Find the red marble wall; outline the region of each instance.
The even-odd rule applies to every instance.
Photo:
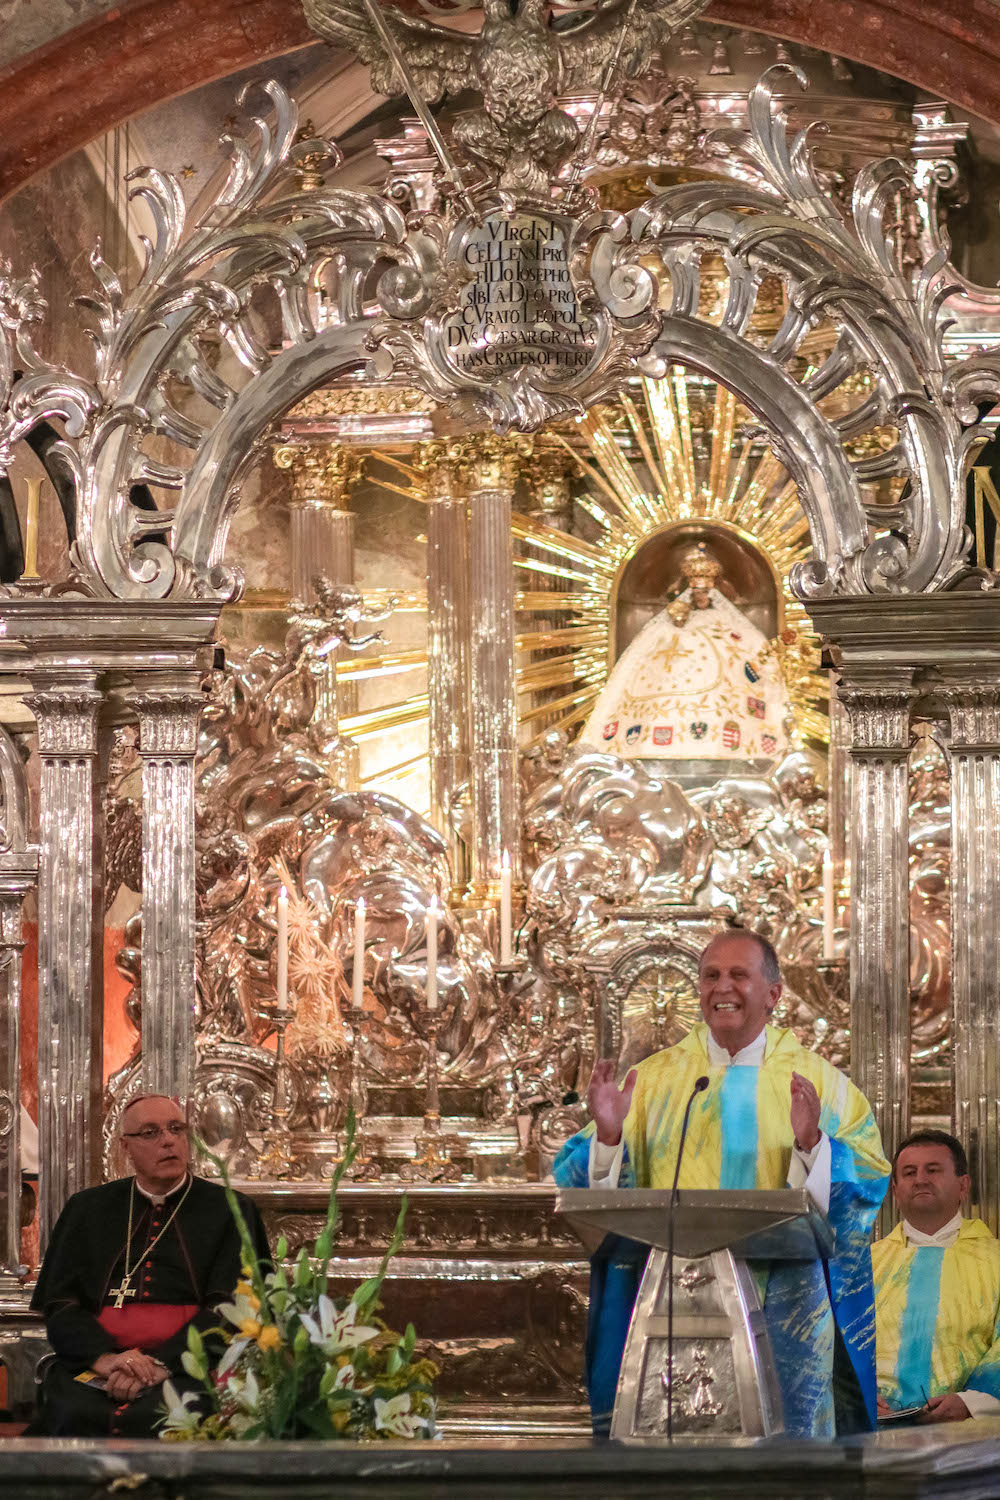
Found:
[[[104,935],[104,977],[103,1082],[127,1060],[137,1039],[137,1033],[126,1017],[123,1004],[129,987],[115,967],[114,960],[125,939],[120,928],[106,928]],[[37,1070],[38,1020],[37,924],[31,921],[23,926],[24,949],[23,954],[21,1021],[21,1082],[22,1100],[32,1117],[37,1120],[38,1083]],[[32,1224],[23,1232],[21,1251],[23,1263],[35,1267],[39,1258],[37,1226]]]

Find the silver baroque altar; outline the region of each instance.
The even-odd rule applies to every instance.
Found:
[[[534,6],[471,37],[432,37],[430,64],[395,11],[382,40],[426,132],[386,148],[393,164],[384,193],[341,186],[334,142],[301,138],[294,102],[273,82],[244,134],[229,138],[230,174],[209,209],[189,223],[178,181],[151,167],[132,175],[156,228],[132,288],[95,252],[95,368],[70,372],[38,351],[46,313],[32,275],[0,270],[0,463],[44,422],[59,433],[52,456],[74,497],[67,578],[6,584],[0,604],[0,673],[31,711],[39,768],[35,816],[16,747],[2,750],[5,1024],[0,1099],[18,1098],[20,912],[37,876],[42,1241],[67,1194],[117,1167],[110,1144],[123,1103],[142,1087],[191,1097],[201,1132],[268,1202],[308,1201],[340,1154],[348,1108],[362,1125],[355,1192],[375,1205],[404,1182],[444,1184],[489,1237],[490,1204],[537,1202],[553,1152],[582,1119],[580,1097],[596,1050],[629,1060],[672,1041],[694,1016],[696,956],[707,935],[733,920],[770,932],[786,966],[782,1019],[851,1073],[873,1102],[890,1149],[909,1123],[912,1072],[975,1145],[977,1201],[995,1229],[1000,1208],[1000,1050],[995,1046],[1000,724],[994,665],[1000,638],[996,576],[969,563],[964,501],[977,410],[1000,393],[996,354],[945,340],[945,318],[968,313],[938,222],[934,121],[924,121],[920,163],[866,159],[835,190],[788,112],[806,77],[782,62],[752,87],[714,175],[672,181],[620,209],[601,196],[597,166],[641,161],[609,116],[629,85],[628,114],[660,119],[655,155],[697,169],[712,153],[692,90],[646,79],[656,49],[695,6],[641,9],[622,77],[622,6],[558,38]],[[745,707],[717,716],[726,758],[669,755],[669,723],[646,725],[662,755],[611,755],[580,732],[622,653],[657,609],[674,666],[734,602],[680,566],[689,548],[709,554],[764,644],[734,659]],[[353,696],[365,672],[391,669],[398,596],[355,586],[350,504],[365,457],[393,471],[383,485],[427,506],[426,702],[374,712]],[[217,649],[244,589],[227,541],[242,489],[267,443],[291,475],[295,593],[276,641]],[[142,890],[119,960],[141,1044],[101,1095],[102,887]],[[410,723],[428,720],[429,815],[360,776],[358,743],[374,723]],[[430,111],[448,66],[475,72],[484,105],[441,134]],[[767,715],[766,675],[784,692],[788,723],[764,757],[738,759],[739,738]],[[275,1007],[276,894],[290,891],[293,1014]],[[3,1125],[5,1268],[16,1269],[17,1124]],[[387,72],[360,11],[315,5],[320,31],[351,21],[356,45]],[[507,852],[517,933],[511,960],[500,962],[497,915]],[[652,541],[663,577],[653,601],[625,575]],[[438,1010],[428,1005],[427,910],[439,903]],[[509,87],[541,27],[545,65],[514,104]],[[311,417],[327,397],[342,402],[333,444]],[[356,981],[353,924],[362,897],[370,920]],[[834,866],[834,921],[824,919],[825,865]],[[697,740],[711,732],[707,708],[684,727]]]

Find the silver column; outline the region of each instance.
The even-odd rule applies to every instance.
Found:
[[[970,1151],[974,1193],[981,1217],[995,1234],[1000,1226],[1000,1045],[996,1031],[1000,1010],[1000,685],[994,680],[971,678],[960,685],[949,685],[940,692],[948,712],[947,742],[950,751],[952,844],[951,885],[953,1036],[955,1079],[954,1131]]]
[[[463,892],[468,880],[466,845],[456,831],[453,813],[455,793],[469,779],[469,598],[468,507],[460,488],[454,451],[445,440],[421,444],[414,456],[415,467],[426,474],[430,500],[427,525],[427,586],[428,608],[427,640],[431,819],[448,840],[455,890]]]
[[[195,957],[195,855],[194,766],[199,718],[205,696],[192,685],[140,690],[131,697],[139,721],[139,748],[142,759],[142,927],[141,1014],[143,1082],[145,1090],[188,1098],[192,1089],[194,1062]]]
[[[363,474],[364,452],[330,442],[284,443],[274,449],[274,465],[291,473],[290,529],[291,597],[312,603],[316,597],[312,582],[318,574],[338,583],[354,582],[353,515],[346,505],[348,496]]]
[[[840,697],[850,719],[853,814],[851,822],[851,919],[850,946],[851,1021],[851,1078],[872,1106],[889,1156],[908,1130],[910,1063],[908,805],[907,765],[910,742],[910,713],[914,695],[911,671],[903,669],[877,678],[863,676],[841,677]]]
[[[511,526],[512,499],[521,460],[533,451],[530,438],[499,439],[489,434],[469,441],[469,574],[471,749],[470,761],[473,821],[472,865],[468,899],[473,905],[498,897],[502,852],[509,851],[515,886],[520,880],[519,782],[518,778],[514,607],[514,577]]]
[[[2,791],[2,827],[0,831],[0,1301],[21,1291],[20,1234],[21,1161],[20,1138],[21,1056],[20,1033],[23,904],[26,894],[37,882],[38,848],[28,843],[29,798],[23,761],[11,736],[0,727],[0,787]]]
[[[274,465],[291,473],[290,538],[291,598],[308,603],[316,601],[315,580],[320,575],[337,584],[352,584],[355,579],[354,544],[355,518],[347,503],[352,490],[363,476],[365,453],[332,441],[283,443],[274,450]],[[318,683],[316,719],[335,726],[341,717],[357,711],[357,684],[349,682],[337,686],[336,675],[337,653],[329,658],[327,676]],[[349,790],[356,790],[359,783],[359,758],[356,743],[343,739],[338,759],[342,781]]]
[[[23,903],[26,893],[36,884],[38,849],[6,849],[0,853],[0,1230],[0,1296],[16,1288],[24,1269],[20,1264],[20,1199],[21,1195],[20,1108],[21,1067],[20,1032]]]
[[[100,815],[95,817],[98,712],[103,700],[91,674],[41,687],[24,699],[35,715],[41,762],[38,955],[39,1223],[42,1249],[68,1196],[97,1180],[100,1145],[103,969],[94,952],[95,886],[99,886],[103,856]]]
[[[828,823],[830,847],[835,881],[839,889],[844,878],[846,853],[849,847],[852,800],[850,786],[850,723],[841,702],[834,673],[829,673],[830,740],[828,766]]]

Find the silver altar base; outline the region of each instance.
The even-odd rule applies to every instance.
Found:
[[[771,1348],[755,1281],[745,1261],[724,1250],[695,1259],[674,1259],[674,1374],[673,1425],[674,1435],[739,1436],[765,1437],[784,1431],[782,1403]],[[668,1255],[653,1249],[647,1263],[628,1336],[611,1427],[612,1439],[648,1441],[666,1437],[670,1364],[667,1331]]]

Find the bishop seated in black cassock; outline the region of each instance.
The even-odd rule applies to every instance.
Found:
[[[191,1174],[188,1126],[176,1101],[154,1094],[133,1100],[122,1116],[121,1139],[136,1175],[76,1193],[69,1199],[53,1230],[31,1303],[44,1317],[55,1360],[44,1378],[39,1416],[31,1431],[50,1436],[154,1436],[163,1408],[162,1383],[168,1376],[180,1392],[202,1388],[183,1372],[181,1359],[192,1323],[202,1332],[220,1322],[214,1308],[231,1297],[241,1270],[240,1240],[222,1187]],[[259,1256],[269,1257],[265,1232],[254,1203],[241,1196],[241,1206]]]

